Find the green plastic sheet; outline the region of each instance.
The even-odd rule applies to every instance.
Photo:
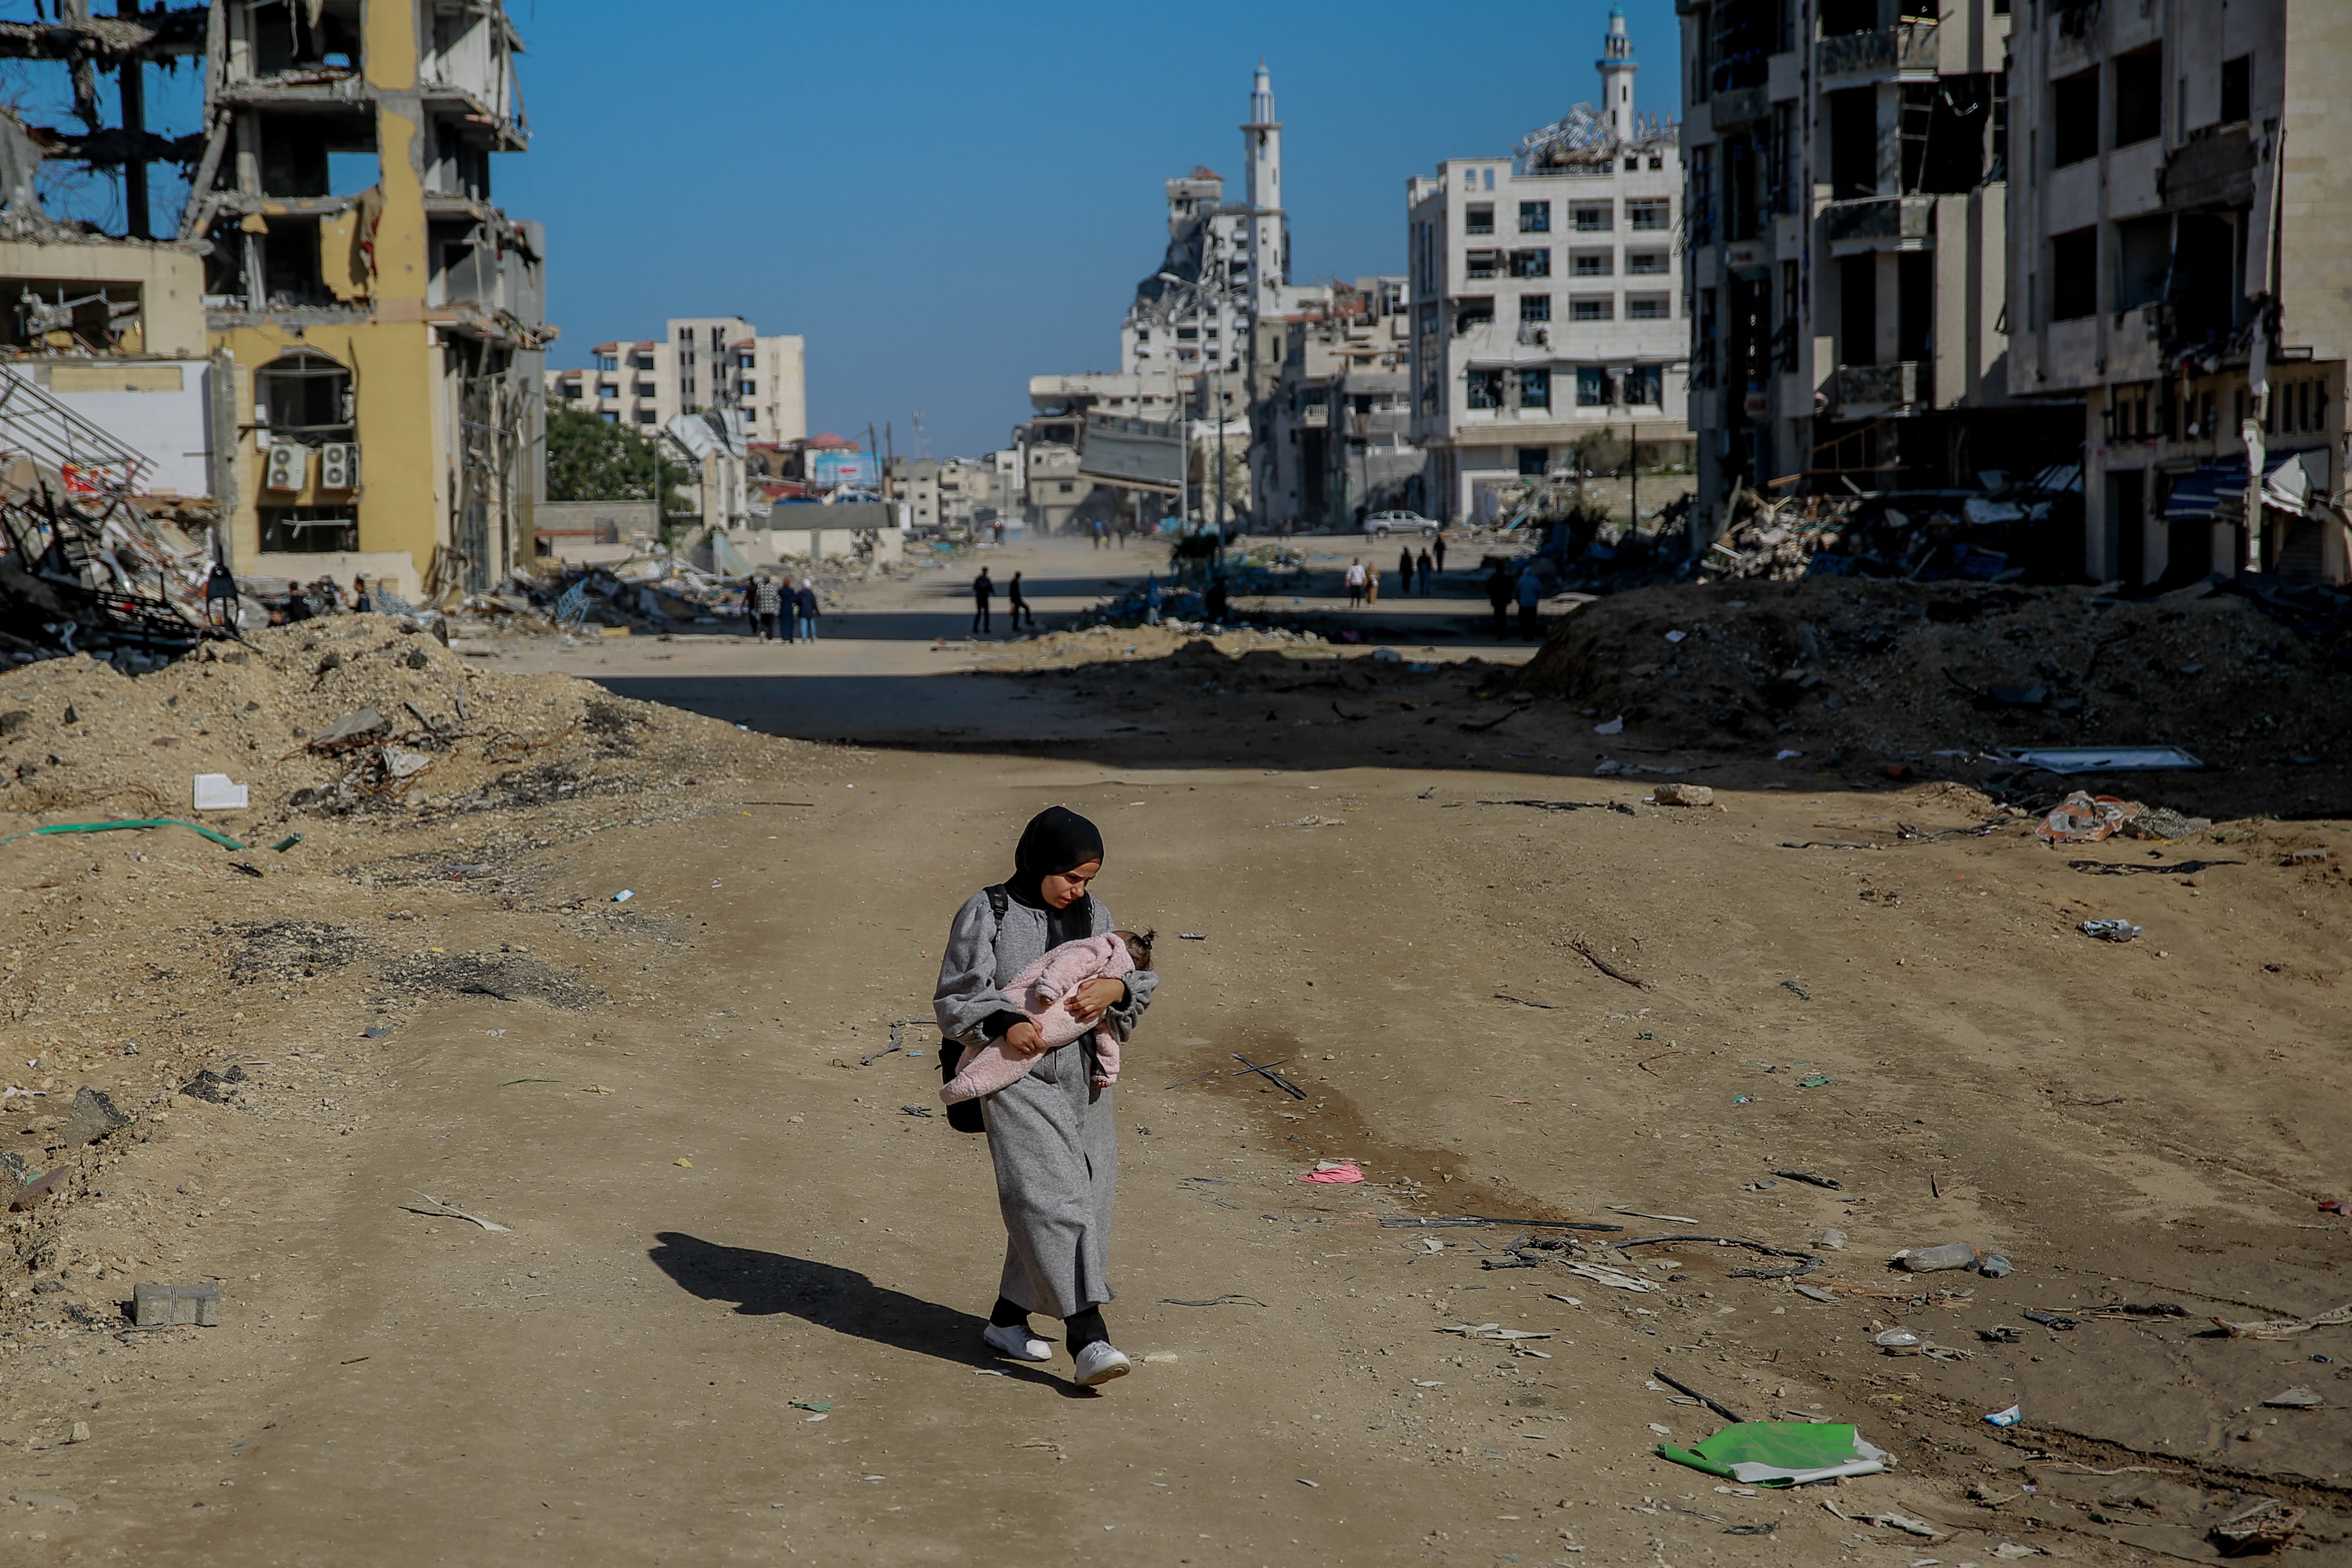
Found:
[[[1655,1449],[1662,1457],[1726,1479],[1756,1486],[1780,1487],[1840,1477],[1876,1473],[1885,1469],[1885,1452],[1862,1439],[1851,1424],[1748,1422],[1728,1426],[1689,1449],[1662,1441]]]

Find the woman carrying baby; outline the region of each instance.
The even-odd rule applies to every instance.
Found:
[[[1098,1067],[1092,1032],[1048,1049],[1036,1024],[1006,994],[1005,987],[1054,948],[1115,931],[1109,910],[1088,889],[1103,863],[1103,841],[1093,823],[1062,807],[1050,807],[1029,822],[1015,850],[1015,873],[1001,889],[977,892],[956,914],[942,960],[934,1008],[942,1033],[970,1058],[993,1039],[1005,1055],[1034,1059],[1028,1071],[981,1099],[1008,1243],[998,1300],[983,1338],[990,1347],[1022,1361],[1048,1361],[1052,1346],[1029,1330],[1030,1312],[1063,1319],[1078,1383],[1092,1386],[1127,1373],[1130,1363],[1109,1342],[1099,1306],[1114,1298],[1106,1276],[1116,1183],[1115,1090],[1094,1084]],[[1082,980],[1060,1001],[1073,1017],[1126,1041],[1150,999],[1158,977],[1141,966],[1118,976],[1104,973]]]

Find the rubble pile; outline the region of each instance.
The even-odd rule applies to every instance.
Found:
[[[2330,647],[2304,637],[2242,594],[2192,589],[2148,601],[2123,601],[2084,589],[1937,584],[1815,577],[1790,584],[1744,583],[1642,590],[1597,601],[1564,618],[1510,687],[1564,698],[1605,725],[1622,721],[1625,744],[1771,749],[1826,763],[1863,762],[1950,771],[2000,766],[1992,753],[2027,744],[2180,746],[2217,771],[2264,766],[2310,770],[2305,788],[2321,789],[2352,756],[2352,676],[2330,661]],[[2241,802],[2250,809],[2284,810],[2302,802],[2301,788],[2288,801]],[[2213,775],[2175,773],[2169,779],[2205,790]]]
[[[107,475],[42,468],[20,454],[0,474],[0,654],[17,665],[74,652],[98,655],[129,673],[153,668],[194,647],[203,637],[205,552],[176,528],[146,516]]]
[[[783,743],[680,710],[620,698],[571,677],[502,675],[479,669],[400,616],[346,615],[254,633],[248,644],[205,643],[194,657],[135,679],[88,657],[46,660],[0,677],[0,811],[106,816],[187,816],[194,774],[223,774],[250,789],[251,812],[220,819],[241,838],[254,838],[310,816],[394,812],[428,816],[673,788],[680,782],[772,773]]]
[[[1748,490],[1736,500],[1734,521],[1698,563],[1697,580],[1748,579],[1786,582],[1814,575],[1896,578],[1921,583],[1949,580],[2062,583],[2080,578],[2080,470],[2064,468],[1979,492],[1899,493],[1856,496],[1800,495],[1773,501]]]

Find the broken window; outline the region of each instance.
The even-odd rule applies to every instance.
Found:
[[[1536,323],[1549,322],[1552,319],[1552,298],[1548,294],[1527,294],[1520,296],[1518,303],[1518,318],[1522,322]]]
[[[2168,216],[2158,215],[2116,224],[2116,274],[2112,309],[2119,312],[2155,302],[2163,297],[2170,263],[2171,223]]]
[[[355,72],[361,63],[361,36],[358,4],[324,5],[316,0],[289,5],[289,0],[257,0],[247,7],[244,31],[250,43],[253,74],[261,78],[323,67]]]
[[[2098,152],[2099,110],[2099,69],[2095,67],[2053,81],[2051,86],[2051,109],[2053,167],[2063,167],[2094,157]]]
[[[1612,389],[1611,380],[1604,366],[1585,365],[1577,367],[1577,402],[1579,406],[1591,407],[1610,405]]]
[[[2242,55],[2223,61],[2221,69],[2220,93],[2221,106],[2220,120],[2222,124],[2245,123],[2251,117],[2251,55]]]
[[[2051,320],[2057,321],[2078,319],[2097,313],[2097,229],[2094,226],[2054,235],[2050,239]]]
[[[1550,232],[1552,205],[1549,201],[1526,201],[1518,204],[1518,216],[1519,231],[1524,234],[1538,234]]]
[[[358,551],[358,529],[351,505],[332,506],[258,507],[262,551],[266,552],[318,553]]]
[[[268,308],[274,310],[332,306],[339,301],[327,284],[322,266],[320,224],[317,218],[282,216],[269,216],[261,246],[264,293]]]
[[[1614,318],[1613,300],[1607,296],[1573,298],[1570,301],[1570,320],[1574,321],[1608,321]]]
[[[2247,209],[2240,208],[2227,214],[2205,213],[2182,214],[2178,218],[2167,296],[2175,342],[2186,344],[2236,330],[2246,309],[2240,269],[2242,237]]]
[[[1551,252],[1548,247],[1513,250],[1509,258],[1509,274],[1516,279],[1537,279],[1549,277],[1551,273]]]
[[[1984,180],[1994,91],[1993,82],[1988,74],[1946,76],[1930,84],[1905,84],[1903,114],[1905,191],[1935,195],[1966,195]]]
[[[1518,372],[1519,405],[1524,408],[1549,409],[1551,405],[1551,374],[1549,368],[1525,368]]]
[[[1464,210],[1465,234],[1492,234],[1494,230],[1494,205],[1490,203],[1471,203]]]
[[[1504,372],[1499,369],[1473,369],[1465,373],[1465,405],[1473,409],[1496,409],[1502,405]]]
[[[1877,320],[1876,255],[1867,253],[1838,258],[1839,306],[1839,363],[1845,365],[1867,365],[1877,362],[1876,332]]]
[[[1495,302],[1492,296],[1459,298],[1455,302],[1455,332],[1465,332],[1478,325],[1489,323],[1495,319]]]
[[[1879,158],[1876,92],[1873,88],[1840,89],[1827,94],[1829,104],[1830,167],[1832,200],[1843,201],[1866,198],[1879,195]]]
[[[1612,205],[1606,203],[1579,203],[1572,205],[1572,222],[1574,229],[1580,233],[1609,232],[1612,226]]]
[[[1896,256],[1898,294],[1896,360],[1904,362],[1924,362],[1933,359],[1934,279],[1935,253],[1927,251],[1906,251]]]
[[[2121,147],[2158,138],[2162,134],[2164,61],[2160,42],[2116,58],[2114,62],[2115,99],[2114,146]]]
[[[1664,406],[1664,378],[1662,366],[1653,364],[1633,366],[1626,373],[1621,383],[1622,401],[1632,406]]]
[[[137,351],[142,338],[141,286],[133,282],[101,282],[89,279],[0,279],[0,298],[11,306],[11,328],[5,340],[8,347],[58,353],[108,353]]]
[[[354,418],[352,375],[345,367],[316,351],[302,350],[271,362],[255,371],[255,393],[273,442],[289,441],[310,447],[352,440]]]
[[[1826,37],[1874,32],[1878,27],[1878,0],[1820,0],[1819,11],[1821,33]]]
[[[1497,275],[1500,263],[1499,252],[1491,250],[1475,250],[1465,253],[1465,277],[1470,279],[1492,279]]]
[[[1571,276],[1580,278],[1605,278],[1612,275],[1613,254],[1608,250],[1577,251],[1571,258]]]

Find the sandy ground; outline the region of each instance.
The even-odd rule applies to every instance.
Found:
[[[398,814],[312,823],[308,861],[248,879],[187,841],[11,843],[12,897],[5,1039],[19,1062],[174,1026],[195,1058],[247,1070],[226,1106],[172,1096],[87,1154],[66,1200],[15,1216],[0,1427],[9,1446],[8,1561],[195,1563],[1635,1563],[1986,1564],[2037,1551],[2084,1563],[2218,1560],[2204,1530],[2255,1497],[2305,1508],[2305,1562],[2345,1561],[2347,1327],[2273,1341],[2223,1337],[2212,1320],[2304,1316],[2347,1303],[2345,1195],[2344,824],[2231,821],[2193,843],[2046,848],[1958,784],[1872,786],[1767,754],[1709,756],[1716,808],[1649,805],[1651,776],[1594,773],[1602,741],[1562,702],[1510,703],[1491,662],[1330,660],[1329,651],[1067,653],[1058,669],[968,674],[1007,650],[933,647],[960,581],[872,585],[876,635],[780,650],[697,640],[500,654],[495,670],[566,669],[772,732],[866,740],[838,752],[800,745],[643,793],[464,815]],[[906,1110],[933,1104],[935,1036],[892,1021],[924,1017],[948,916],[1003,871],[1021,821],[1053,801],[1095,816],[1112,847],[1099,890],[1124,921],[1160,929],[1163,983],[1118,1095],[1123,1160],[1111,1328],[1138,1371],[1097,1394],[979,1352],[1002,1247],[982,1142]],[[1662,1372],[1752,1417],[1847,1420],[1897,1458],[1890,1474],[1785,1493],[1727,1487],[1651,1452],[1718,1426]],[[1588,1223],[1580,1258],[1654,1286],[1616,1289],[1561,1260],[1490,1269],[1531,1226],[1407,1229],[1383,1221],[1468,1215]],[[110,1316],[132,1279],[219,1280],[223,1326],[130,1333]],[[1894,1272],[1896,1249],[1960,1239],[2009,1256],[2010,1277]],[[1778,1258],[1666,1236],[1744,1238],[1825,1260],[1798,1281],[1736,1276]],[[250,922],[328,921],[350,942],[256,953]],[[2075,922],[2116,914],[2146,928],[2131,944],[2091,942]],[[1234,1053],[1284,1064],[1305,1100],[1235,1070]],[[1884,1354],[1872,1336],[1899,1322],[1948,1355]],[[454,955],[489,966],[482,990],[425,983]],[[1318,1160],[1360,1161],[1363,1185],[1301,1184]],[[1486,1323],[1550,1336],[1511,1342],[1442,1331]],[[436,1215],[425,1193],[509,1228]],[[1895,1510],[1945,1539],[1870,1522]],[[2264,1407],[2296,1386],[2320,1408]]]

